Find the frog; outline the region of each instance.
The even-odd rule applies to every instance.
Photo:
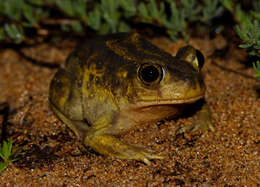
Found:
[[[120,141],[118,137],[132,130],[141,128],[142,126],[156,122],[169,117],[176,117],[190,104],[204,98],[206,88],[201,73],[201,69],[204,63],[204,58],[200,51],[189,45],[180,48],[175,56],[172,55],[157,47],[139,34],[140,33],[119,33],[101,36],[91,39],[77,47],[67,58],[64,66],[57,71],[52,80],[50,85],[49,98],[50,108],[59,119],[68,126],[83,143],[86,146],[91,148],[98,153],[116,159],[123,159],[140,161],[150,165],[152,160],[166,158],[163,156],[155,153],[155,151]],[[202,107],[201,115],[203,120],[196,127],[207,129],[212,129],[211,119],[207,107]]]

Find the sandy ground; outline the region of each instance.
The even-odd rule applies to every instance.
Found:
[[[197,186],[260,186],[260,158],[259,154],[260,130],[260,91],[259,83],[254,79],[255,75],[253,69],[245,66],[245,53],[231,46],[227,46],[227,41],[220,37],[214,40],[193,38],[189,43],[202,51],[206,58],[205,64],[203,68],[204,78],[207,88],[206,99],[212,111],[212,116],[215,127],[215,132],[202,133],[198,131],[194,133],[181,133],[177,130],[182,126],[189,125],[196,119],[196,115],[184,115],[172,120],[164,120],[158,123],[145,125],[120,137],[123,141],[148,147],[165,156],[165,160],[154,160],[150,166],[140,162],[128,160],[114,160],[95,153],[89,148],[85,148],[72,132],[72,131],[57,119],[48,107],[48,93],[50,81],[57,69],[36,65],[24,58],[13,49],[1,49],[0,54],[0,103],[8,102],[11,108],[7,130],[7,137],[14,139],[14,146],[24,146],[18,156],[20,160],[9,165],[7,169],[0,173],[0,186]],[[74,46],[64,42],[59,44],[43,44],[21,50],[28,56],[40,61],[62,63]],[[172,43],[165,42],[161,39],[154,39],[154,43],[175,55],[178,48],[184,45],[184,42]]]

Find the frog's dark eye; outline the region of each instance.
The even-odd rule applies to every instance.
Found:
[[[160,65],[156,64],[144,64],[142,65],[141,65],[138,71],[138,76],[141,81],[146,85],[151,85],[158,84],[162,79],[164,75],[164,70]]]
[[[196,50],[196,56],[198,60],[198,65],[200,70],[203,66],[204,64],[204,58],[202,53],[198,50]]]

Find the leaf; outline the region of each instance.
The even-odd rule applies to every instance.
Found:
[[[159,12],[157,6],[155,2],[155,0],[150,0],[150,1],[147,5],[148,11],[149,11],[151,16],[158,19],[160,15],[159,16]]]
[[[71,29],[69,25],[67,24],[61,24],[61,29],[66,32],[69,32]]]
[[[141,2],[138,7],[138,11],[139,11],[141,17],[144,18],[148,17],[149,15],[148,11],[144,3],[142,2]]]
[[[86,17],[87,15],[87,0],[73,0],[71,3],[75,13],[77,15],[80,17]]]
[[[220,6],[219,1],[220,0],[203,0],[203,2],[205,5],[206,6],[202,9],[203,17],[204,21],[207,23],[209,23],[212,19],[213,18],[216,16],[217,16],[223,11],[223,7]]]
[[[258,62],[253,63],[253,68],[255,71],[257,75],[257,80],[260,81],[260,61],[256,61]]]
[[[195,21],[199,20],[199,15],[201,12],[202,8],[197,5],[199,4],[194,1],[196,0],[181,0],[182,6],[181,10],[182,9],[183,10],[185,17],[185,19],[192,20],[190,21]],[[206,8],[202,9],[205,10],[205,9]]]
[[[0,172],[1,172],[5,169],[7,168],[8,164],[8,162],[0,162]]]
[[[234,6],[233,1],[234,0],[220,0],[220,1],[224,7],[230,11],[231,13],[232,11]]]
[[[70,0],[56,0],[56,4],[67,14],[70,16],[73,16],[75,12],[74,11],[72,7],[73,7],[72,5],[72,1]]]
[[[89,12],[88,17],[88,24],[91,28],[95,30],[99,30],[101,25],[101,14],[100,10],[101,11],[99,6],[96,6],[93,11]]]
[[[185,29],[186,29],[185,14],[185,10],[183,9],[178,9],[174,1],[168,0],[167,1],[170,5],[171,15],[169,23],[167,28],[171,30],[171,32],[169,33],[175,33],[177,34],[179,32],[184,33]],[[170,34],[170,37],[172,35],[176,35],[174,34]]]
[[[0,148],[0,157],[5,161],[9,160],[8,159],[8,155],[7,150],[8,152],[8,146],[6,141],[3,141],[3,143],[1,147]]]
[[[108,24],[109,25],[112,32],[113,33],[115,33],[117,29],[117,26],[119,22],[119,19],[120,15],[118,10],[119,6],[119,1],[109,0],[101,0],[101,8],[103,15],[102,15],[104,19]]]
[[[12,156],[11,157],[16,155],[21,151],[23,147],[21,146],[18,147],[14,150],[12,152]],[[16,160],[17,160],[17,159],[16,158]],[[12,161],[13,161],[13,160],[12,159]]]
[[[19,30],[17,26],[13,24],[9,25],[10,24],[5,24],[4,27],[4,29],[8,36],[13,39],[18,43],[20,43],[22,40],[22,34]]]
[[[107,23],[103,23],[100,28],[99,31],[100,34],[107,34],[109,32],[110,28],[110,27]]]
[[[257,41],[257,43],[254,47],[254,49],[259,50],[260,48],[260,41]]]
[[[26,1],[34,5],[38,5],[39,6],[43,4],[43,1],[41,0],[28,0]]]
[[[8,159],[8,145],[6,141],[3,141],[2,151],[3,157],[5,161]]]
[[[23,9],[23,14],[25,18],[26,18],[28,22],[27,26],[32,27],[37,23],[37,21],[34,15],[33,14],[33,8],[30,6],[26,4],[24,4]]]
[[[1,146],[0,149],[0,156],[4,161],[5,159],[5,157]]]
[[[10,158],[13,157],[23,148],[21,147],[16,148],[13,152],[12,149],[12,144],[13,144],[12,140],[8,140],[7,142],[5,141],[4,140],[2,146],[0,146],[0,156],[4,161],[5,162],[0,162],[0,172],[4,170],[8,165],[9,162],[13,162],[19,159],[20,158]]]
[[[11,155],[12,151],[12,140],[7,141],[9,142],[3,141],[3,143],[1,153],[1,157],[5,160],[3,161],[8,161],[8,159]]]
[[[249,40],[249,38],[246,32],[243,30],[237,25],[235,27],[236,34],[237,33],[242,40]]]
[[[82,25],[81,25],[80,21],[77,21],[71,25],[73,31],[77,32],[81,32],[83,29]]]
[[[178,40],[177,35],[177,33],[176,32],[171,30],[167,30],[167,32],[172,40],[175,41],[177,41]]]
[[[12,152],[12,140],[10,139],[7,143],[7,158],[9,158],[11,156]]]
[[[22,13],[22,8],[24,1],[20,0],[16,1],[18,0],[10,0],[6,1],[7,0],[3,1],[3,13],[9,17],[10,19],[18,21],[21,19]]]
[[[260,73],[260,61],[256,61],[258,62],[254,62],[253,64],[253,68],[259,75]]]
[[[120,22],[118,30],[120,32],[129,32],[130,31],[130,27],[124,22]]]
[[[135,15],[137,10],[136,5],[136,0],[121,0],[120,3],[120,5],[124,11],[125,18],[126,17],[128,18],[131,17]]]
[[[5,36],[4,29],[0,27],[0,41],[5,39]]]
[[[252,44],[254,43],[243,43],[245,44],[240,44],[239,47],[242,48],[248,48],[254,45]]]

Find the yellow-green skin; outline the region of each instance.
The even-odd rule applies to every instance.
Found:
[[[56,115],[67,125],[72,129],[77,136],[81,138],[86,146],[90,146],[98,153],[116,158],[125,159],[134,159],[150,164],[150,159],[160,159],[164,157],[153,154],[152,151],[143,149],[135,146],[126,144],[118,140],[114,135],[118,135],[144,124],[148,122],[154,122],[170,116],[174,116],[179,113],[184,104],[191,103],[203,97],[205,92],[205,87],[200,73],[199,60],[197,52],[193,47],[189,46],[180,49],[175,58],[151,44],[136,33],[129,34],[123,33],[99,37],[90,41],[73,52],[68,58],[64,68],[59,70],[51,82],[49,99],[51,108]],[[156,65],[162,67],[163,71],[160,79],[153,83],[149,84],[141,79],[139,73],[140,67],[144,64]]]

